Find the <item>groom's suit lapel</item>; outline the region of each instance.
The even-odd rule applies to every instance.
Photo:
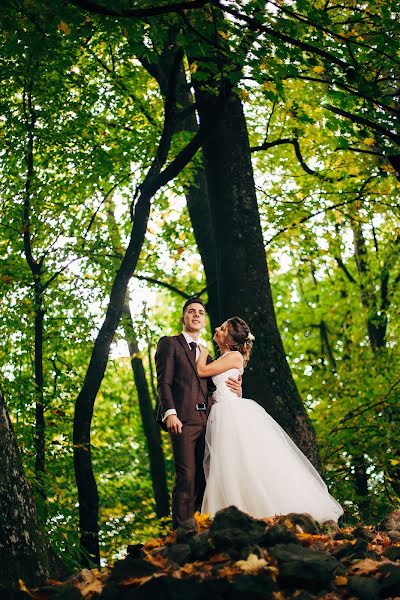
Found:
[[[187,342],[183,334],[180,334],[177,338],[180,343],[184,349],[188,358],[188,359],[194,370],[196,375],[200,382],[201,382],[197,370],[195,358],[195,353],[191,351]]]

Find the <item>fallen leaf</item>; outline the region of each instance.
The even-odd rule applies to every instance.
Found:
[[[90,583],[83,586],[77,586],[80,588],[81,594],[83,598],[88,598],[93,595],[97,595],[96,596],[102,592],[103,586],[102,582],[96,579],[94,581]]]
[[[335,584],[338,586],[343,586],[347,585],[348,581],[348,578],[344,576],[336,576],[335,580]]]
[[[268,564],[265,559],[259,559],[256,555],[251,553],[246,560],[240,560],[235,563],[240,569],[246,572],[253,572],[258,570],[264,567]]]
[[[349,570],[349,574],[354,575],[366,575],[371,574],[376,572],[381,565],[383,561],[376,561],[368,558],[359,561],[351,565]]]
[[[206,513],[202,514],[198,511],[194,514],[194,517],[197,523],[199,531],[202,531],[209,528],[211,524],[211,518],[210,514]]]
[[[139,577],[135,577],[129,578],[120,582],[119,582],[118,586],[123,588],[136,587],[141,585],[147,581],[151,580],[153,576],[152,574],[151,576]]]
[[[230,556],[224,553],[214,554],[209,560],[209,564],[210,563],[214,564],[228,561],[229,559],[230,561]]]

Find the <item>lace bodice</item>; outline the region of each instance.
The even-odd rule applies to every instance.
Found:
[[[215,402],[220,402],[223,400],[232,399],[236,399],[239,397],[227,387],[225,381],[230,377],[237,378],[239,374],[243,374],[243,369],[236,368],[232,368],[211,378],[217,389],[213,393],[213,398]]]

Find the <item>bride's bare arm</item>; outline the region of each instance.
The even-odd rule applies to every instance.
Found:
[[[235,368],[241,369],[243,366],[243,358],[240,352],[234,351],[227,353],[216,360],[208,364],[206,362],[208,354],[208,350],[202,346],[200,346],[200,356],[197,362],[197,370],[200,377],[212,377],[228,370],[228,369]]]

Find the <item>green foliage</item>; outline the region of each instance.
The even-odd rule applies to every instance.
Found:
[[[71,3],[39,2],[8,3],[2,18],[0,73],[2,85],[0,132],[2,143],[0,174],[0,373],[28,476],[35,486],[34,279],[24,256],[24,201],[29,198],[32,253],[42,267],[44,322],[44,399],[46,426],[47,526],[53,549],[72,569],[77,563],[78,527],[72,441],[73,410],[120,258],[108,213],[113,206],[122,246],[130,229],[130,205],[157,148],[163,120],[163,99],[155,79],[148,74],[168,45],[181,44],[187,55],[187,76],[217,92],[226,79],[243,99],[252,147],[267,145],[253,154],[260,213],[279,324],[289,362],[316,429],[327,478],[335,495],[347,506],[348,518],[378,521],[385,512],[400,505],[398,482],[400,455],[398,430],[399,376],[399,220],[398,187],[390,159],[398,153],[398,143],[386,131],[396,132],[398,53],[398,6],[390,0],[342,5],[307,1],[264,3],[254,0],[241,4],[242,14],[252,19],[253,30],[211,8],[144,19],[119,19],[82,11]],[[92,434],[93,463],[99,487],[102,554],[108,559],[121,553],[125,546],[164,533],[167,524],[156,520],[148,457],[130,366],[119,330],[96,406]],[[137,273],[130,286],[138,337],[150,385],[155,345],[160,335],[177,333],[184,296],[204,290],[206,283],[184,198],[200,164],[199,156],[155,198]],[[383,347],[372,348],[369,327],[388,321]],[[361,463],[368,480],[368,500],[359,493],[355,475]],[[169,158],[176,156],[193,133],[175,134]],[[33,175],[27,173],[28,140],[33,117]],[[361,232],[364,239],[364,269],[354,251],[355,239]],[[172,485],[172,461],[168,438],[163,436],[169,481]],[[346,112],[346,119],[326,108],[326,103]],[[325,52],[326,56],[301,48],[305,43]],[[106,3],[117,10],[128,3]],[[287,35],[294,43],[280,39],[277,33]],[[351,117],[363,116],[363,124]]]

